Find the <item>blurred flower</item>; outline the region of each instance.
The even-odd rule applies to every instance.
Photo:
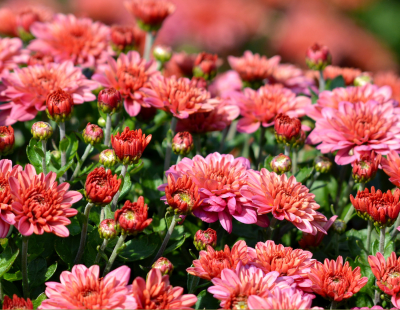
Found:
[[[331,169],[333,164],[329,158],[324,156],[317,156],[314,161],[314,167],[317,172],[324,173],[328,173]]]
[[[332,57],[329,50],[327,46],[318,44],[319,43],[315,43],[315,44],[308,48],[306,54],[306,62],[309,68],[313,70],[322,71],[326,66],[330,65],[332,61]]]
[[[220,102],[216,99],[210,99],[210,94],[205,90],[194,86],[188,78],[175,78],[174,76],[167,78],[159,75],[151,77],[150,82],[150,88],[141,88],[140,90],[148,96],[143,100],[147,104],[171,113],[175,117],[181,119],[188,118],[190,114],[198,112],[207,112],[213,110],[214,106],[212,105]]]
[[[119,159],[124,165],[133,164],[137,163],[141,157],[144,151],[150,142],[153,135],[147,135],[143,134],[141,129],[134,130],[130,130],[129,127],[125,127],[124,131],[121,133],[117,132],[115,135],[111,135],[111,143],[116,155]]]
[[[359,76],[363,74],[363,72],[359,69],[355,68],[351,68],[334,66],[328,66],[324,69],[323,74],[325,80],[329,79],[333,80],[338,77],[342,76],[344,80],[346,86],[353,86],[354,84],[355,79]]]
[[[22,167],[18,165],[12,166],[12,161],[7,159],[2,159],[0,162],[0,216],[1,220],[0,222],[0,226],[3,231],[4,232],[9,230],[10,226],[15,224],[15,215],[13,212],[12,207],[13,199],[11,195],[11,191],[9,183],[9,177],[15,177],[22,169]]]
[[[199,251],[206,250],[207,247],[210,246],[215,249],[217,242],[217,235],[216,231],[210,228],[208,228],[208,229],[204,231],[200,230],[197,231],[194,237],[194,244],[197,250]]]
[[[54,58],[52,55],[44,54],[40,52],[32,52],[28,57],[27,64],[28,66],[41,65],[45,65],[45,64],[54,62]]]
[[[72,268],[72,272],[67,271],[63,271],[60,276],[61,283],[55,282],[46,282],[46,294],[48,298],[42,302],[38,309],[53,309],[57,308],[74,309],[114,309],[118,308],[123,309],[136,309],[137,305],[136,300],[128,294],[129,290],[128,283],[130,275],[130,269],[126,266],[122,266],[109,273],[103,278],[99,276],[100,272],[100,266],[94,265],[89,268],[83,265],[76,265]]]
[[[191,134],[186,131],[182,131],[184,132],[178,132],[174,137],[172,141],[172,150],[173,150],[175,154],[183,156],[187,156],[194,147],[193,139]]]
[[[235,270],[240,261],[244,266],[248,261],[248,256],[247,252],[248,248],[245,241],[241,240],[235,243],[231,251],[227,245],[225,245],[224,250],[219,251],[215,251],[211,246],[207,246],[207,251],[200,251],[198,260],[194,260],[193,263],[194,267],[187,268],[186,271],[190,274],[201,278],[210,281],[214,278],[220,278],[223,269],[228,269]]]
[[[85,195],[87,200],[92,203],[99,206],[104,206],[110,203],[115,195],[118,191],[122,180],[118,178],[117,174],[113,175],[110,169],[106,170],[102,167],[98,167],[89,173],[86,179],[85,186]]]
[[[104,134],[102,129],[97,125],[88,123],[83,131],[82,136],[86,144],[89,144],[93,145],[98,144],[102,142],[104,138]]]
[[[105,87],[112,87],[120,92],[124,100],[125,109],[130,116],[135,116],[140,112],[141,106],[145,107],[149,107],[153,105],[152,102],[145,102],[144,99],[143,88],[150,88],[149,78],[153,76],[156,77],[160,74],[157,70],[157,63],[153,61],[147,61],[141,58],[138,52],[134,51],[131,51],[126,54],[121,53],[117,60],[111,57],[111,56],[107,58],[107,65],[99,66],[92,79],[98,82]]]
[[[332,229],[338,234],[340,235],[344,233],[346,231],[347,225],[345,221],[341,219],[336,219],[332,225]]]
[[[175,6],[172,2],[165,0],[129,0],[124,2],[126,9],[134,16],[138,23],[139,27],[146,31],[156,31],[159,29],[166,18],[175,11]]]
[[[372,79],[371,75],[364,73],[355,78],[354,83],[355,86],[363,86],[368,84],[372,84],[373,83],[373,79]]]
[[[314,292],[325,298],[338,302],[351,297],[358,292],[361,288],[365,286],[369,278],[361,276],[360,267],[356,267],[353,271],[348,261],[344,265],[342,256],[339,256],[336,261],[334,260],[325,259],[324,264],[316,261],[315,267],[311,267],[311,271],[308,275],[313,284],[312,288]]]
[[[263,214],[272,213],[273,217],[281,221],[285,219],[293,224],[301,231],[315,235],[319,231],[326,234],[326,232],[321,225],[321,222],[327,222],[326,216],[317,211],[320,207],[314,199],[315,195],[310,193],[308,188],[297,181],[293,175],[289,178],[284,174],[280,176],[263,168],[260,172],[252,170],[248,171],[247,185],[243,186],[240,192],[243,196],[249,200],[249,203],[244,205],[251,205],[257,209],[258,214]]]
[[[381,310],[385,309],[380,306],[376,305],[377,306],[367,307],[354,307],[350,309],[353,310],[367,310],[372,309],[370,310],[375,309],[383,309]],[[391,308],[394,309],[398,309],[396,308]]]
[[[218,58],[218,54],[211,54],[203,52],[198,54],[196,58],[194,63],[193,74],[196,77],[201,77],[205,79],[206,80],[212,80],[216,75],[218,66],[221,62]]]
[[[78,18],[71,14],[66,15],[62,14],[56,14],[52,22],[42,23],[38,22],[32,25],[31,32],[36,38],[29,44],[28,49],[52,55],[56,62],[71,61],[76,65],[79,65],[85,68],[95,68],[100,64],[105,63],[108,54],[114,54],[108,42],[110,31],[109,27],[99,22],[94,22],[88,18]]]
[[[387,155],[387,159],[383,157],[382,156],[381,163],[382,168],[386,174],[390,177],[389,181],[393,183],[395,186],[400,187],[400,158],[397,152],[393,150],[394,151],[390,151]]]
[[[381,71],[374,74],[373,78],[374,84],[381,87],[382,86],[388,86],[391,88],[392,92],[392,98],[396,100],[396,101],[400,101],[400,77],[395,73],[391,71]]]
[[[75,216],[78,212],[75,208],[71,208],[72,204],[82,199],[82,195],[76,191],[69,191],[70,184],[66,183],[57,184],[56,179],[56,173],[50,172],[45,176],[43,172],[37,175],[34,166],[27,164],[23,171],[19,171],[17,175],[8,177],[13,201],[12,206],[12,211],[15,215],[16,227],[23,236],[29,236],[33,234],[41,235],[45,232],[54,234],[60,237],[69,237],[69,231],[65,226],[72,222],[67,218]]]
[[[136,277],[131,287],[132,296],[137,300],[137,309],[191,309],[197,301],[197,297],[192,294],[183,294],[184,291],[182,287],[174,287],[170,285],[169,276],[167,275],[162,276],[161,271],[158,269],[152,268],[146,278],[146,280],[140,277]]]
[[[280,155],[275,156],[270,163],[271,170],[280,175],[287,172],[291,170],[292,164],[290,157],[283,154],[278,154]]]
[[[140,50],[145,40],[145,33],[137,27],[131,26],[112,25],[111,28],[110,39],[111,37],[111,43],[114,51],[119,55],[119,53],[127,53],[132,50],[137,49],[135,50]]]
[[[34,123],[31,128],[31,132],[33,136],[34,139],[38,140],[42,140],[46,141],[47,140],[51,137],[53,133],[53,129],[49,123],[40,121],[35,123]]]
[[[29,57],[28,52],[23,49],[23,44],[21,40],[17,38],[0,38],[0,74],[3,74],[7,70],[13,70],[17,68],[19,64],[25,63]]]
[[[9,8],[4,7],[0,9],[0,18],[2,22],[0,26],[0,33],[5,36],[17,36],[16,25],[16,15],[14,11],[13,13],[13,10]]]
[[[321,243],[325,235],[325,234],[320,231],[318,231],[316,235],[314,235],[307,233],[303,232],[302,234],[302,238],[299,240],[299,244],[301,248],[305,249],[318,247]],[[329,229],[338,217],[337,215],[333,215],[327,222],[321,222],[320,224],[327,233]]]
[[[164,70],[164,76],[167,77],[176,76],[177,78],[182,77],[193,78],[193,70],[195,61],[197,57],[197,54],[188,54],[184,52],[178,52],[174,53],[169,61],[165,63]]]
[[[209,85],[208,89],[212,96],[215,97],[219,96],[224,98],[228,96],[231,92],[240,91],[242,88],[242,82],[239,75],[235,70],[229,70],[221,74],[218,74],[211,84]]]
[[[81,104],[86,101],[92,101],[97,98],[90,92],[99,86],[96,82],[86,79],[79,68],[73,66],[72,62],[64,62],[60,64],[50,63],[43,65],[37,65],[16,69],[3,75],[2,82],[6,88],[2,94],[12,102],[0,105],[0,109],[4,115],[0,120],[1,124],[12,124],[18,121],[25,121],[33,119],[36,115],[38,111],[44,111],[46,108],[45,102],[47,97],[51,92],[60,88],[72,96],[74,104]]]
[[[60,88],[49,93],[46,99],[46,108],[47,106],[46,112],[47,116],[52,120],[58,123],[64,122],[68,120],[72,117],[74,102],[72,97],[69,93],[64,91]]]
[[[105,149],[107,150],[103,150],[99,155],[99,161],[104,167],[109,168],[113,167],[117,162],[117,160],[118,160],[114,151],[115,150],[109,149]]]
[[[285,247],[281,244],[275,244],[273,240],[269,240],[264,243],[259,241],[254,249],[248,249],[250,262],[262,270],[266,273],[274,271],[278,272],[279,276],[286,276],[291,277],[299,289],[310,291],[311,283],[307,276],[310,271],[310,267],[315,263],[311,252],[298,249],[294,249],[290,247]]]
[[[103,239],[110,240],[115,238],[118,234],[117,230],[116,229],[116,223],[114,219],[104,219],[99,225],[98,230],[100,238]]]
[[[274,125],[276,116],[280,113],[286,114],[290,117],[300,117],[305,115],[307,110],[311,104],[310,98],[303,96],[296,97],[295,93],[290,90],[279,85],[267,85],[262,87],[261,87],[256,91],[249,88],[244,89],[243,94],[237,93],[233,95],[233,99],[239,107],[242,118],[238,122],[237,128],[239,132],[252,133],[256,131],[260,126],[267,127]]]
[[[10,126],[0,126],[0,156],[3,155],[7,155],[12,152],[15,142],[14,129]]]
[[[396,189],[393,194],[389,189],[386,193],[380,190],[376,190],[372,185],[370,192],[367,187],[364,191],[358,191],[355,198],[350,194],[350,200],[359,216],[366,220],[372,220],[377,227],[391,227],[399,215],[400,209],[400,189]]]
[[[22,309],[33,309],[33,305],[31,300],[28,297],[25,301],[25,299],[21,297],[19,297],[15,294],[14,294],[12,300],[10,297],[6,296],[4,296],[3,305],[2,309]]]
[[[167,275],[171,275],[173,271],[174,267],[172,263],[166,258],[165,257],[161,257],[152,265],[152,269],[153,268],[160,270],[162,276]]]
[[[289,288],[292,282],[290,278],[280,278],[279,272],[271,272],[265,273],[260,269],[253,266],[243,266],[240,262],[235,271],[230,269],[224,269],[221,273],[221,278],[214,278],[211,280],[214,285],[207,289],[209,293],[213,294],[213,297],[221,301],[220,306],[223,309],[248,309],[247,301],[249,297],[253,295],[262,297],[266,297],[277,288]]]
[[[297,144],[301,134],[301,121],[297,118],[292,118],[284,114],[280,113],[276,116],[274,126],[275,132],[275,136],[278,143],[280,143],[291,146]]]
[[[122,208],[115,211],[114,218],[117,224],[117,231],[120,231],[122,235],[131,235],[135,236],[146,228],[152,222],[152,218],[148,219],[148,206],[144,202],[143,196],[140,196],[136,202],[131,202],[127,200]]]
[[[321,143],[316,147],[323,153],[333,152],[338,151],[336,155],[335,160],[338,165],[346,165],[360,158],[362,153],[374,150],[377,154],[386,154],[391,150],[397,149],[400,142],[398,137],[400,132],[398,111],[393,106],[391,102],[383,103],[370,100],[365,103],[359,102],[354,103],[348,102],[340,102],[337,109],[328,107],[321,109],[321,117],[317,119],[315,128],[308,137],[308,143],[313,144]]]
[[[113,114],[120,111],[122,106],[122,101],[121,94],[119,91],[112,87],[108,88],[103,89],[99,92],[97,105],[100,111],[104,112],[104,113],[112,115]]]
[[[172,51],[171,47],[162,45],[156,45],[153,49],[153,56],[155,59],[163,64],[171,59],[172,55]]]
[[[376,155],[374,151],[370,153],[366,153],[361,155],[359,161],[357,158],[352,164],[352,168],[353,166],[352,173],[353,179],[358,183],[366,183],[370,181],[375,178],[379,166],[381,162],[381,158],[382,158],[381,154]]]

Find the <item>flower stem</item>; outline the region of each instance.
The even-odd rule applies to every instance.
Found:
[[[284,155],[285,155],[289,157],[290,157],[290,146],[286,145],[285,146],[284,151]]]
[[[265,142],[265,138],[266,128],[262,126],[261,127],[261,132],[259,146],[259,153],[256,162],[256,169],[258,169],[258,167],[261,161],[262,155],[263,150]]]
[[[94,262],[93,265],[94,265],[98,264],[102,255],[101,255],[104,251],[109,241],[108,239],[104,239],[102,245],[101,245]]]
[[[400,225],[400,214],[397,218],[395,223],[394,226],[393,230],[391,234],[391,240],[393,241],[396,237],[398,232],[397,227],[399,227]]]
[[[177,122],[177,118],[173,117],[171,121],[170,128],[171,134],[171,138],[167,137],[168,139],[167,143],[165,159],[164,164],[164,171],[167,171],[170,166],[172,151],[172,140],[174,136],[176,126]]]
[[[121,235],[118,240],[108,261],[104,271],[103,273],[103,277],[108,274],[118,254],[118,250],[123,244],[127,236],[128,235]]]
[[[182,156],[180,155],[178,155],[176,163],[177,164],[182,160]]]
[[[112,125],[111,114],[107,114],[106,123],[106,128],[104,140],[104,144],[107,146],[110,146],[111,142],[110,140],[111,134],[111,129]]]
[[[103,206],[101,209],[100,219],[100,223],[104,220],[105,216],[105,211]]]
[[[292,175],[296,175],[295,174],[297,171],[297,155],[298,155],[296,150],[293,150],[292,155]]]
[[[22,258],[21,265],[22,278],[23,286],[23,292],[24,298],[29,298],[29,294],[30,290],[29,291],[28,271],[28,259],[27,261],[28,255],[28,244],[29,236],[23,236],[22,239],[22,253],[21,260]]]
[[[267,240],[272,240],[274,232],[274,230],[276,226],[278,220],[274,217],[272,217],[272,219],[267,229],[266,236]]]
[[[59,122],[60,136],[60,141],[66,139],[65,126],[65,122],[61,122],[60,124]],[[67,161],[66,156],[66,152],[67,151],[63,150],[61,152],[61,167],[63,167],[65,166]],[[67,178],[67,172],[65,172],[60,178],[60,183],[65,182]]]
[[[169,228],[161,246],[155,257],[152,262],[152,264],[160,258],[165,250],[166,247],[173,232],[176,222],[179,217],[179,215],[174,215],[172,218],[172,220]]]
[[[339,205],[338,206],[338,210],[337,214],[341,216],[341,215],[346,204],[348,200],[352,189],[354,184],[354,180],[352,177],[352,175],[350,175],[350,178],[347,184],[346,190],[343,197],[347,199],[344,201],[340,201],[340,198],[338,201]],[[351,218],[351,216],[354,211],[354,207],[352,205],[351,208],[347,211],[351,213],[346,215],[347,220],[348,218],[348,222]]]
[[[146,36],[144,52],[143,58],[147,61],[151,60],[150,59],[150,55],[151,49],[153,45],[155,38],[155,36],[152,31],[148,31],[146,34]]]
[[[118,203],[118,200],[122,189],[120,185],[119,191],[115,194],[115,195],[112,202],[111,209],[114,212]],[[120,176],[124,179],[126,175],[128,169],[128,165],[123,165],[121,171]]]
[[[47,150],[46,146],[47,142],[46,140],[42,140],[41,142],[42,146],[42,150],[44,154],[44,157],[42,159],[42,170],[45,175],[47,174],[46,161],[46,154]]]
[[[222,153],[224,149],[225,143],[230,127],[230,125],[228,126],[223,129],[221,143],[220,141],[219,153]]]
[[[336,309],[337,309],[337,302],[336,301],[332,301],[330,308],[331,310]]]
[[[380,233],[379,248],[379,252],[383,255],[384,255],[385,243],[385,237],[386,227],[382,227],[384,228],[381,228]],[[380,299],[380,295],[378,289],[375,292],[374,305],[376,305],[378,304]],[[377,280],[375,282],[376,287],[377,286],[376,282]]]
[[[320,73],[319,80],[319,91],[320,93],[325,90],[325,81],[323,75],[323,70],[320,70],[319,73]]]
[[[89,217],[90,211],[93,206],[93,204],[92,203],[88,203],[85,208],[84,214],[85,218],[85,219],[82,226],[81,236],[79,248],[75,259],[74,261],[74,265],[78,264],[80,261],[82,257],[84,250],[86,242],[88,226]]]
[[[90,154],[93,149],[93,146],[90,144],[88,144],[83,155],[82,156],[80,161],[78,161],[77,165],[70,180],[71,181],[72,181],[76,178],[80,171],[80,169],[82,165],[87,158],[89,154]]]
[[[320,172],[317,171],[314,175],[309,185],[308,186],[308,187],[311,191],[313,183],[317,180],[320,175]]]
[[[368,220],[367,237],[367,255],[370,255],[371,241],[372,232],[373,224],[372,220]]]
[[[193,137],[195,147],[196,151],[196,155],[201,155],[201,145],[200,134],[194,134]]]

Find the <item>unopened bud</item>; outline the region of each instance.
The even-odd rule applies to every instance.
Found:
[[[379,167],[381,160],[381,156],[379,153],[376,157],[374,150],[371,154],[365,154],[361,155],[360,159],[353,162],[352,167],[353,167],[352,172],[352,176],[356,183],[366,183],[370,181],[375,177]]]
[[[283,154],[279,154],[279,155],[274,157],[270,163],[270,166],[273,171],[279,175],[287,172],[291,170],[292,164],[290,157]]]
[[[98,144],[102,142],[104,138],[104,134],[102,129],[97,125],[88,123],[84,130],[82,135],[85,142],[85,143],[93,145]]]
[[[31,132],[33,136],[34,139],[39,140],[47,140],[51,137],[53,133],[53,129],[49,123],[40,121],[38,122],[37,122],[32,125]]]
[[[371,84],[373,83],[373,79],[372,78],[369,74],[362,74],[354,79],[354,85],[357,86],[363,86],[367,84]]]
[[[332,225],[333,230],[337,233],[340,234],[344,233],[346,230],[346,226],[347,228],[346,222],[340,219],[336,219],[334,223]]]
[[[317,172],[323,173],[327,173],[331,170],[332,166],[332,163],[328,157],[322,156],[317,156],[314,161],[314,167]]]
[[[106,149],[101,152],[99,156],[99,161],[104,167],[109,168],[114,167],[118,160],[115,153],[113,149]]]
[[[181,225],[183,224],[185,220],[187,215],[179,215],[179,218],[176,223],[177,225]]]
[[[11,126],[0,126],[0,156],[3,155],[7,155],[12,152],[15,143],[14,130]]]
[[[166,258],[164,257],[160,257],[152,266],[152,268],[158,269],[160,270],[162,275],[171,275],[173,271],[174,267],[172,263]]]
[[[210,81],[211,80],[216,76],[217,72],[217,68],[218,56],[202,52],[196,57],[194,64],[193,73],[194,77],[203,78],[206,80]]]
[[[306,57],[306,62],[309,68],[313,70],[323,70],[324,68],[332,63],[332,58],[329,50],[326,46],[315,43],[314,45],[307,50]]]
[[[110,87],[112,88],[108,88],[101,90],[98,96],[98,106],[99,110],[103,112],[109,114],[113,115],[112,114],[121,110],[122,106],[122,98],[120,92],[114,88]]]
[[[284,144],[289,146],[293,146],[298,144],[301,137],[301,123],[299,119],[295,118],[291,118],[288,116],[281,113],[276,116],[274,127],[276,139],[278,143]]]
[[[162,63],[164,63],[170,60],[172,56],[172,50],[170,47],[161,45],[157,45],[153,50],[153,55],[156,60]]]
[[[194,238],[194,244],[196,248],[199,251],[208,249],[207,248],[207,246],[215,247],[217,243],[217,235],[216,231],[210,228],[208,228],[208,229],[204,231],[200,230],[197,231]]]
[[[104,118],[100,117],[97,122],[99,126],[104,128],[106,125],[106,120]]]
[[[100,238],[108,240],[114,239],[118,234],[118,233],[116,229],[116,224],[114,219],[104,219],[100,224],[98,228],[98,233],[99,231]]]
[[[61,157],[61,153],[58,151],[55,150],[51,152],[52,156],[57,160],[59,160]]]
[[[47,109],[46,111],[49,118],[58,123],[65,122],[71,118],[74,104],[73,100],[70,94],[60,89],[57,90],[52,92],[47,96],[46,103]]]
[[[194,147],[192,135],[188,132],[178,132],[174,137],[172,141],[172,150],[173,150],[175,154],[183,156],[187,156]]]

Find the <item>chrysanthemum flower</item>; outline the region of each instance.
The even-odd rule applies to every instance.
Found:
[[[47,108],[45,102],[48,94],[60,88],[71,95],[75,104],[81,104],[86,101],[92,101],[97,98],[90,92],[98,87],[97,82],[86,79],[79,68],[73,66],[72,62],[67,61],[60,64],[50,63],[43,65],[36,65],[18,69],[13,72],[4,73],[2,80],[6,88],[2,95],[6,96],[11,102],[0,106],[0,110],[4,110],[1,114],[7,115],[5,119],[5,124],[12,124],[18,121],[25,121],[33,119],[36,115],[38,111],[43,111]]]
[[[17,38],[0,38],[0,75],[6,70],[13,70],[19,67],[17,65],[27,61],[29,57],[27,50],[23,50],[23,44],[21,40]]]
[[[400,189],[396,189],[393,194],[389,189],[386,193],[379,190],[376,191],[374,187],[372,186],[370,191],[367,187],[364,191],[358,191],[357,195],[354,199],[353,195],[350,195],[350,199],[358,215],[363,218],[367,220],[372,220],[376,226],[381,227],[389,227],[393,225],[399,214],[400,210]]]
[[[358,292],[361,288],[365,286],[368,281],[368,277],[361,277],[360,267],[356,267],[353,271],[348,261],[344,265],[342,256],[339,256],[336,261],[334,260],[325,259],[324,264],[317,261],[315,267],[311,267],[311,271],[308,275],[310,279],[313,283],[312,290],[316,293],[325,298],[338,302],[351,297]]]
[[[400,305],[400,257],[398,258],[396,257],[396,253],[393,251],[386,261],[383,255],[379,252],[377,252],[376,256],[372,255],[368,256],[368,261],[371,267],[372,272],[377,280],[376,284],[384,293],[392,296],[391,300],[393,304],[398,309]]]
[[[133,281],[131,288],[131,293],[137,301],[137,309],[192,309],[192,307],[197,301],[197,297],[192,294],[183,294],[183,287],[173,287],[170,285],[169,276],[167,275],[162,276],[161,270],[152,268],[145,279],[138,277]]]
[[[39,52],[33,52],[35,53],[31,53],[28,57],[27,64],[28,66],[41,65],[54,62],[54,60],[53,56]]]
[[[0,126],[0,156],[3,155],[7,155],[12,152],[13,148],[15,144],[15,139],[14,130],[12,126]]]
[[[207,246],[207,251],[200,251],[198,260],[194,260],[193,263],[194,267],[187,268],[186,270],[188,273],[201,278],[209,281],[214,278],[220,278],[223,269],[228,269],[235,270],[240,261],[244,265],[246,265],[248,261],[248,248],[245,241],[241,240],[236,242],[232,248],[232,250],[229,249],[228,245],[225,245],[224,250],[219,251],[215,251],[211,246]]]
[[[324,79],[330,79],[332,80],[339,76],[343,76],[346,85],[349,86],[354,84],[354,80],[359,76],[363,74],[363,72],[359,69],[355,68],[343,67],[334,66],[330,65],[325,68],[323,72]]]
[[[42,23],[38,22],[32,25],[31,32],[36,38],[29,44],[28,49],[52,55],[56,62],[71,61],[76,65],[94,68],[98,65],[105,62],[109,54],[113,55],[113,51],[108,43],[110,31],[109,27],[99,22],[94,22],[88,18],[78,18],[71,14],[66,15],[62,14],[57,14],[51,22]]]
[[[310,98],[303,96],[296,97],[295,93],[290,90],[279,85],[267,85],[262,87],[261,87],[256,91],[249,88],[244,89],[243,94],[237,93],[233,95],[233,99],[239,107],[242,118],[239,120],[237,128],[239,132],[252,133],[256,131],[260,126],[267,127],[274,125],[274,120],[279,113],[287,114],[290,117],[300,117],[305,115],[307,110],[311,104]]]
[[[314,199],[315,195],[309,192],[308,188],[295,180],[297,179],[293,176],[288,179],[285,174],[280,176],[263,168],[260,172],[249,170],[248,175],[247,185],[241,189],[241,194],[251,202],[244,204],[256,207],[259,214],[264,214],[271,213],[278,220],[286,220],[291,222],[299,229],[304,232],[316,235],[318,231],[327,234],[321,225],[321,222],[327,222],[326,216],[317,211],[320,207]]]
[[[212,246],[210,247],[215,248],[217,243],[217,235],[216,231],[210,228],[208,228],[208,229],[204,231],[200,230],[197,231],[194,237],[194,242],[193,242],[195,246],[198,251],[205,250],[206,250],[207,246]]]
[[[85,195],[87,200],[97,205],[103,206],[111,202],[114,196],[118,191],[122,180],[118,178],[117,174],[113,175],[110,169],[106,171],[103,167],[99,167],[94,169],[87,177],[85,185]]]
[[[113,48],[117,53],[126,53],[134,49],[139,49],[143,44],[145,40],[145,32],[139,29],[138,27],[129,26],[111,25],[111,32],[110,36]]]
[[[5,222],[4,225],[4,229],[7,229],[7,224],[11,225],[15,225],[15,215],[12,211],[12,204],[13,200],[11,195],[11,191],[9,183],[9,177],[16,177],[18,173],[22,170],[22,167],[18,165],[12,166],[12,161],[7,159],[2,159],[0,162],[0,215],[1,219]]]
[[[376,73],[373,77],[373,80],[374,84],[380,87],[383,86],[388,86],[391,88],[392,92],[392,96],[394,100],[400,101],[400,78],[396,73],[391,71],[386,71],[388,72],[380,72]]]
[[[275,244],[274,241],[269,240],[264,243],[258,242],[254,250],[249,248],[248,252],[251,263],[260,268],[266,273],[274,271],[278,272],[280,276],[289,276],[295,281],[297,286],[301,289],[308,291],[312,284],[307,275],[310,271],[310,267],[314,264],[315,260],[311,258],[313,253],[299,249],[294,249],[290,247],[285,247],[281,244]]]
[[[221,301],[220,306],[223,309],[245,309],[249,307],[247,303],[249,296],[254,295],[265,297],[272,291],[278,287],[284,289],[289,288],[293,281],[292,279],[288,278],[279,277],[279,273],[274,271],[272,272],[266,273],[254,266],[243,266],[240,262],[236,269],[237,270],[225,269],[221,271],[221,278],[214,278],[210,281],[215,285],[208,288],[209,293],[213,294],[213,297]]]
[[[12,210],[15,215],[16,227],[22,235],[29,236],[33,233],[42,235],[45,232],[54,234],[61,237],[69,237],[69,231],[65,226],[72,222],[67,218],[75,216],[78,212],[75,208],[71,208],[72,204],[80,200],[82,196],[78,191],[68,191],[70,185],[67,183],[57,184],[56,179],[56,173],[50,171],[46,176],[41,172],[38,176],[33,165],[27,164],[24,170],[19,172],[16,176],[10,176],[9,181],[11,192],[11,196],[13,200],[12,206]]]
[[[194,210],[193,214],[209,224],[219,220],[223,228],[230,233],[232,230],[232,217],[243,223],[250,224],[257,223],[265,227],[269,225],[266,218],[261,217],[259,221],[264,220],[264,222],[258,222],[257,212],[253,206],[246,206],[243,204],[244,200],[239,190],[245,185],[247,174],[247,170],[251,167],[248,159],[241,157],[235,159],[232,155],[222,155],[218,153],[213,153],[204,158],[198,154],[193,159],[185,158],[179,163],[171,167],[166,173],[167,175],[172,174],[177,178],[185,174],[189,176],[198,187],[200,192],[200,197],[203,201],[201,207]],[[164,184],[158,189],[163,190]]]
[[[218,74],[211,84],[209,85],[208,89],[213,97],[219,96],[223,98],[227,97],[232,92],[236,92],[241,91],[242,87],[242,82],[239,75],[235,70],[229,70],[221,74]]]
[[[314,247],[318,247],[321,243],[325,235],[325,234],[320,231],[318,231],[316,235],[314,235],[307,233],[302,232],[302,237],[299,241],[299,244],[301,248],[306,249]],[[321,222],[320,224],[327,233],[329,229],[335,221],[338,216],[334,215],[326,222]]]
[[[151,224],[152,218],[148,219],[148,206],[144,202],[144,197],[140,196],[136,202],[131,202],[127,200],[124,205],[121,209],[116,210],[114,217],[116,224],[117,231],[119,231],[124,235],[132,235],[134,236],[143,231],[147,226]]]
[[[376,155],[374,151],[370,153],[366,153],[361,155],[359,160],[355,160],[352,164],[352,175],[354,180],[359,183],[366,183],[375,178],[379,166],[381,162],[381,158],[382,158],[381,154]]]
[[[100,270],[99,266],[95,265],[88,268],[83,265],[76,265],[72,268],[72,272],[67,271],[63,271],[60,276],[61,283],[55,282],[46,282],[46,294],[48,299],[44,300],[38,309],[56,309],[60,308],[67,309],[137,309],[136,299],[129,295],[129,286],[127,286],[130,275],[130,269],[126,266],[122,266],[109,273],[103,278],[99,277]]]
[[[382,168],[386,174],[390,177],[389,181],[393,183],[395,186],[400,187],[400,158],[399,154],[395,151],[391,151],[387,154],[387,158],[382,157],[381,164]]]
[[[176,76],[178,78],[183,77],[192,78],[193,74],[194,63],[198,54],[188,54],[183,51],[174,53],[169,61],[165,63],[164,74],[162,74],[166,77]]]
[[[177,118],[181,119],[188,118],[190,114],[198,112],[207,112],[213,110],[215,104],[219,102],[217,99],[210,99],[210,94],[204,89],[196,87],[188,78],[176,78],[173,76],[169,78],[166,78],[160,75],[150,78],[150,88],[143,88],[140,90],[148,96],[144,99],[145,103],[168,112]]]
[[[315,128],[308,137],[308,142],[312,144],[322,143],[316,147],[323,153],[326,153],[338,151],[335,160],[337,164],[342,165],[348,164],[359,158],[362,153],[374,150],[377,154],[386,154],[391,150],[397,150],[400,146],[400,138],[399,114],[397,110],[391,102],[384,103],[380,103],[370,100],[365,103],[359,102],[354,103],[346,102],[340,102],[337,108],[323,108],[321,112],[322,116],[317,119]]]
[[[136,116],[140,111],[142,106],[145,107],[150,107],[152,106],[151,102],[148,103],[144,101],[144,94],[141,90],[141,88],[150,88],[149,79],[153,76],[155,77],[160,75],[159,71],[157,71],[157,63],[153,61],[147,61],[141,58],[138,52],[134,51],[131,51],[126,54],[121,53],[117,60],[111,57],[107,57],[107,64],[100,66],[97,71],[93,76],[92,79],[98,82],[105,87],[112,87],[120,92],[124,100],[124,106],[127,112],[131,116]]]
[[[17,309],[22,309],[20,310],[29,309],[33,309],[33,305],[32,301],[28,298],[25,300],[24,298],[20,297],[19,297],[15,294],[14,294],[12,300],[10,297],[6,296],[4,296],[3,306],[2,308],[3,310],[8,309],[12,310]]]

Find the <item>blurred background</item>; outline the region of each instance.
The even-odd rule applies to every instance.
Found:
[[[315,42],[327,45],[333,54],[333,63],[340,66],[357,67],[365,71],[397,71],[399,67],[400,55],[400,1],[396,0],[173,0],[177,6],[176,12],[166,21],[159,34],[157,42],[172,46],[177,50],[185,50],[190,52],[205,51],[217,53],[223,58],[227,55],[240,55],[247,49],[269,56],[280,54],[285,62],[291,62],[305,68],[304,57],[306,49]],[[56,12],[74,13],[79,16],[90,17],[108,24],[134,24],[133,19],[123,6],[123,0],[9,0],[0,2],[2,7],[20,7],[27,4],[39,4],[50,7]]]

